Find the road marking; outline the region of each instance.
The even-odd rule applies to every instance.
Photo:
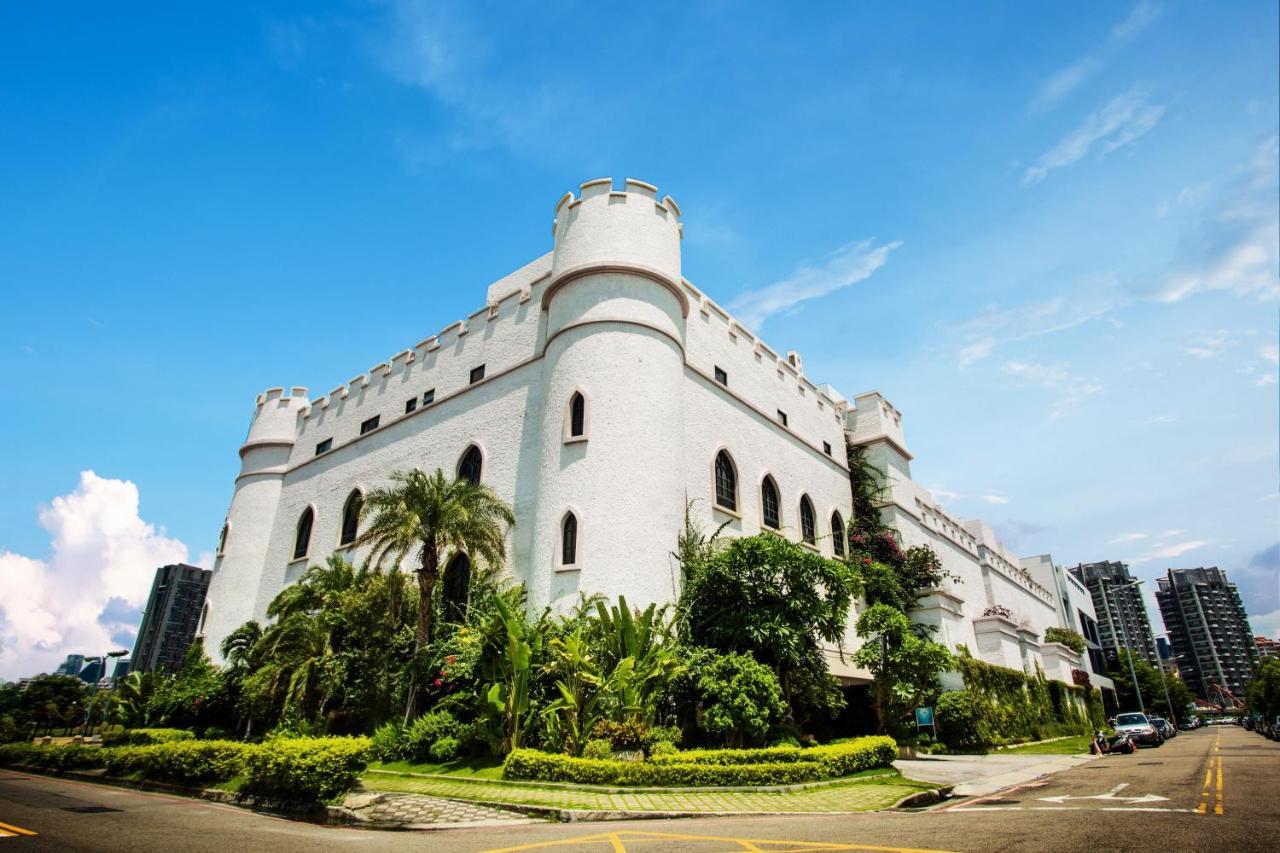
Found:
[[[1139,797],[1117,797],[1116,794],[1128,787],[1130,783],[1120,783],[1104,794],[1079,796],[1062,795],[1038,798],[1042,801],[1060,804],[1069,800],[1103,800],[1118,801],[1130,803],[1149,803],[1167,801],[1167,797],[1151,794],[1144,795]]]
[[[812,851],[843,851],[873,853],[949,853],[939,850],[854,844],[839,842],[819,842],[773,839],[760,839],[722,836],[633,831],[594,833],[574,837],[494,849],[485,853],[516,853],[522,851],[589,844],[609,844],[616,853],[628,853],[626,843],[640,844],[664,841],[699,842],[729,842],[738,846],[731,850],[761,853],[808,853]]]
[[[11,837],[19,835],[26,836],[36,836],[38,833],[27,829],[1,822],[0,823],[0,837]]]

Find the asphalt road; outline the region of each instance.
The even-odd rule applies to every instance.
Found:
[[[1107,756],[1066,773],[987,797],[953,802],[925,812],[558,824],[448,830],[423,833],[392,833],[314,826],[265,816],[222,805],[0,770],[0,834],[0,850],[151,851],[312,851],[316,849],[378,851],[604,851],[801,851],[805,850],[928,851],[1091,851],[1276,850],[1280,827],[1280,744],[1231,725],[1186,733],[1157,749],[1146,749],[1133,756]]]

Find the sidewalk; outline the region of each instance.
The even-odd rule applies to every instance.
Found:
[[[1093,755],[1035,755],[994,753],[987,755],[938,755],[894,762],[894,766],[906,777],[921,781],[954,786],[953,796],[960,797],[986,795],[1010,786],[1027,782],[1045,775],[1077,767],[1094,759]]]

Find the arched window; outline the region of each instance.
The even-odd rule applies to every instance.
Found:
[[[814,544],[816,540],[816,529],[814,508],[810,500],[807,495],[802,495],[799,506],[801,533],[803,541],[810,544]]]
[[[780,528],[779,497],[776,485],[771,477],[766,476],[763,481],[761,487],[762,519],[765,526],[774,529]]]
[[[217,554],[220,555],[224,553],[227,542],[230,527],[229,522],[225,522],[220,532],[217,550]]]
[[[457,553],[447,565],[443,578],[442,602],[444,618],[449,621],[460,622],[464,620],[466,615],[470,580],[470,559],[465,553]]]
[[[833,553],[838,557],[844,557],[845,553],[845,535],[843,522],[838,512],[833,512],[831,519],[831,530]]]
[[[715,502],[718,507],[737,512],[737,475],[732,459],[726,450],[721,450],[716,455],[714,468],[715,488]]]
[[[569,438],[580,438],[585,436],[586,403],[584,395],[576,391],[571,398],[569,408]]]
[[[309,506],[301,515],[297,524],[293,554],[293,560],[301,559],[307,555],[314,521],[314,510]]]
[[[357,538],[359,517],[362,505],[362,495],[358,490],[354,490],[349,496],[344,505],[342,517],[341,533],[339,542],[340,546],[352,544]]]
[[[561,556],[561,566],[572,566],[577,565],[577,530],[578,526],[576,516],[571,512],[567,512],[562,523]]]
[[[479,484],[481,479],[483,460],[480,449],[474,444],[469,446],[463,455],[458,465],[457,476],[467,480],[474,484]]]

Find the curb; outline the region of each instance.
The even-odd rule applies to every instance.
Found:
[[[605,794],[670,793],[789,793],[855,784],[868,780],[885,778],[899,774],[890,767],[884,772],[866,776],[845,777],[784,785],[740,786],[699,786],[687,787],[617,786],[582,785],[528,780],[487,779],[387,770],[372,768],[366,770],[366,774],[425,779],[439,782],[505,786],[516,788],[576,791]]]
[[[917,809],[935,805],[950,798],[954,786],[944,786],[908,795],[892,806],[892,810],[905,809]]]

